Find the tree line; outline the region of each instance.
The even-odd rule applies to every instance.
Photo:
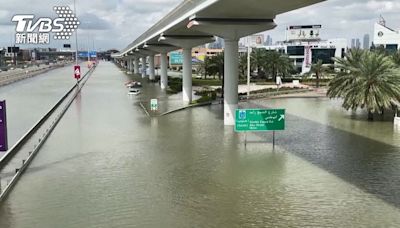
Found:
[[[319,81],[323,73],[330,71],[335,72],[335,77],[329,82],[328,87],[327,96],[332,99],[339,98],[343,100],[342,107],[348,110],[355,110],[359,108],[367,110],[368,114],[368,120],[373,120],[374,113],[383,114],[385,110],[396,110],[400,103],[400,51],[391,53],[382,48],[378,48],[372,50],[350,49],[344,58],[333,58],[335,65],[326,65],[320,60],[312,64],[310,73],[314,73],[316,77],[316,87],[319,87]],[[277,76],[287,77],[295,73],[294,64],[293,60],[286,55],[278,52],[264,49],[255,49],[251,54],[251,72],[257,71],[257,77],[260,78],[275,80]],[[224,70],[224,54],[221,53],[215,56],[207,57],[200,67],[202,75],[218,76],[219,80],[223,80]],[[240,55],[239,64],[239,77],[245,78],[247,74],[247,54]]]
[[[270,79],[275,80],[278,75],[283,77],[291,75],[295,72],[293,61],[286,55],[275,51],[263,49],[255,49],[251,54],[251,72],[257,70],[257,77],[261,79]],[[204,62],[200,64],[199,73],[205,76],[205,77],[210,76],[216,77],[217,76],[219,80],[222,80],[224,73],[224,54],[223,52],[213,56],[206,56]],[[246,78],[247,74],[247,53],[245,53],[240,55],[239,60],[239,78]]]

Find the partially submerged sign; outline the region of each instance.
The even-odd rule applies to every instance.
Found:
[[[79,65],[75,65],[74,68],[74,78],[78,80],[81,78],[81,70]]]
[[[157,111],[158,109],[158,100],[156,99],[151,99],[150,105],[151,107],[151,111]]]
[[[0,101],[0,151],[7,151],[8,149],[7,128],[7,124],[6,111],[6,101]]]
[[[285,130],[285,109],[269,109],[265,110],[259,109],[246,109],[248,110],[242,109],[244,110],[236,110],[235,131],[239,132],[260,131],[276,131]]]

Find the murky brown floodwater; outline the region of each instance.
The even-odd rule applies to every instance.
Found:
[[[164,96],[157,85],[145,85],[145,93],[137,97],[129,97],[123,84],[128,79],[113,64],[102,62],[22,178],[6,201],[0,205],[0,227],[22,228],[28,227],[193,227],[400,227],[399,195],[400,185],[398,174],[400,167],[398,135],[389,122],[369,123],[360,119],[353,120],[333,102],[322,99],[284,99],[252,104],[282,107],[288,109],[287,130],[277,134],[278,150],[271,152],[271,143],[242,145],[243,136],[233,132],[232,127],[223,127],[221,106],[214,106],[187,110],[163,117],[150,119],[145,115],[138,102]],[[270,134],[257,135],[251,134],[251,140],[265,139],[270,143]],[[169,106],[178,105],[175,99]]]

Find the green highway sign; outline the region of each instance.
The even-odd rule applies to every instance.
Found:
[[[174,51],[176,52],[170,52],[170,65],[182,65],[183,63],[183,56],[182,52]]]
[[[285,109],[270,109],[266,110],[256,109],[241,109],[236,110],[236,114],[235,129],[236,132],[259,131],[276,131],[285,130]]]
[[[158,109],[158,100],[156,99],[151,99],[150,105],[151,109],[151,111],[157,111]]]

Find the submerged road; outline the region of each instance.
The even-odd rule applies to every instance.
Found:
[[[73,78],[73,70],[72,65],[52,70],[37,76],[19,81],[5,86],[0,87],[0,100],[7,100],[7,113],[9,148],[13,145],[59,100],[76,82]],[[83,65],[81,68],[84,73],[88,70]],[[4,155],[0,153],[0,158]]]
[[[101,62],[96,70],[6,201],[0,205],[0,227],[22,228],[29,227],[51,228],[57,227],[261,227],[397,227],[400,223],[400,210],[393,197],[385,198],[378,193],[369,190],[355,181],[361,164],[377,164],[380,158],[386,160],[382,165],[364,166],[367,171],[363,179],[367,179],[372,167],[379,173],[379,168],[388,172],[399,173],[397,140],[384,141],[383,137],[377,140],[356,133],[365,130],[364,124],[355,124],[349,129],[339,125],[340,116],[332,116],[330,101],[298,99],[294,102],[286,99],[277,100],[268,105],[288,108],[288,131],[278,133],[278,150],[272,152],[270,143],[253,143],[244,148],[242,135],[235,134],[231,127],[224,127],[221,106],[214,106],[190,109],[157,118],[148,118],[138,104],[155,97],[166,97],[158,85],[144,83],[143,94],[139,96],[128,96],[124,83],[133,78],[139,80],[137,76],[127,76],[111,63]],[[392,185],[388,194],[393,194],[392,189],[398,189],[397,183],[391,183],[382,173],[378,175],[363,184],[377,185],[383,188]],[[384,159],[367,152],[359,153],[367,147],[386,150]],[[351,162],[356,162],[355,169],[349,164],[342,165],[347,174],[335,172],[342,164],[346,151]],[[318,109],[313,120],[307,119],[308,114],[297,107],[313,107]],[[251,134],[251,139],[269,141],[266,136]],[[387,130],[386,137],[397,137],[396,132]],[[163,101],[162,105],[174,106],[177,101]],[[352,137],[356,137],[357,144],[353,144]],[[322,134],[313,134],[318,128]],[[379,147],[382,143],[390,146]]]

